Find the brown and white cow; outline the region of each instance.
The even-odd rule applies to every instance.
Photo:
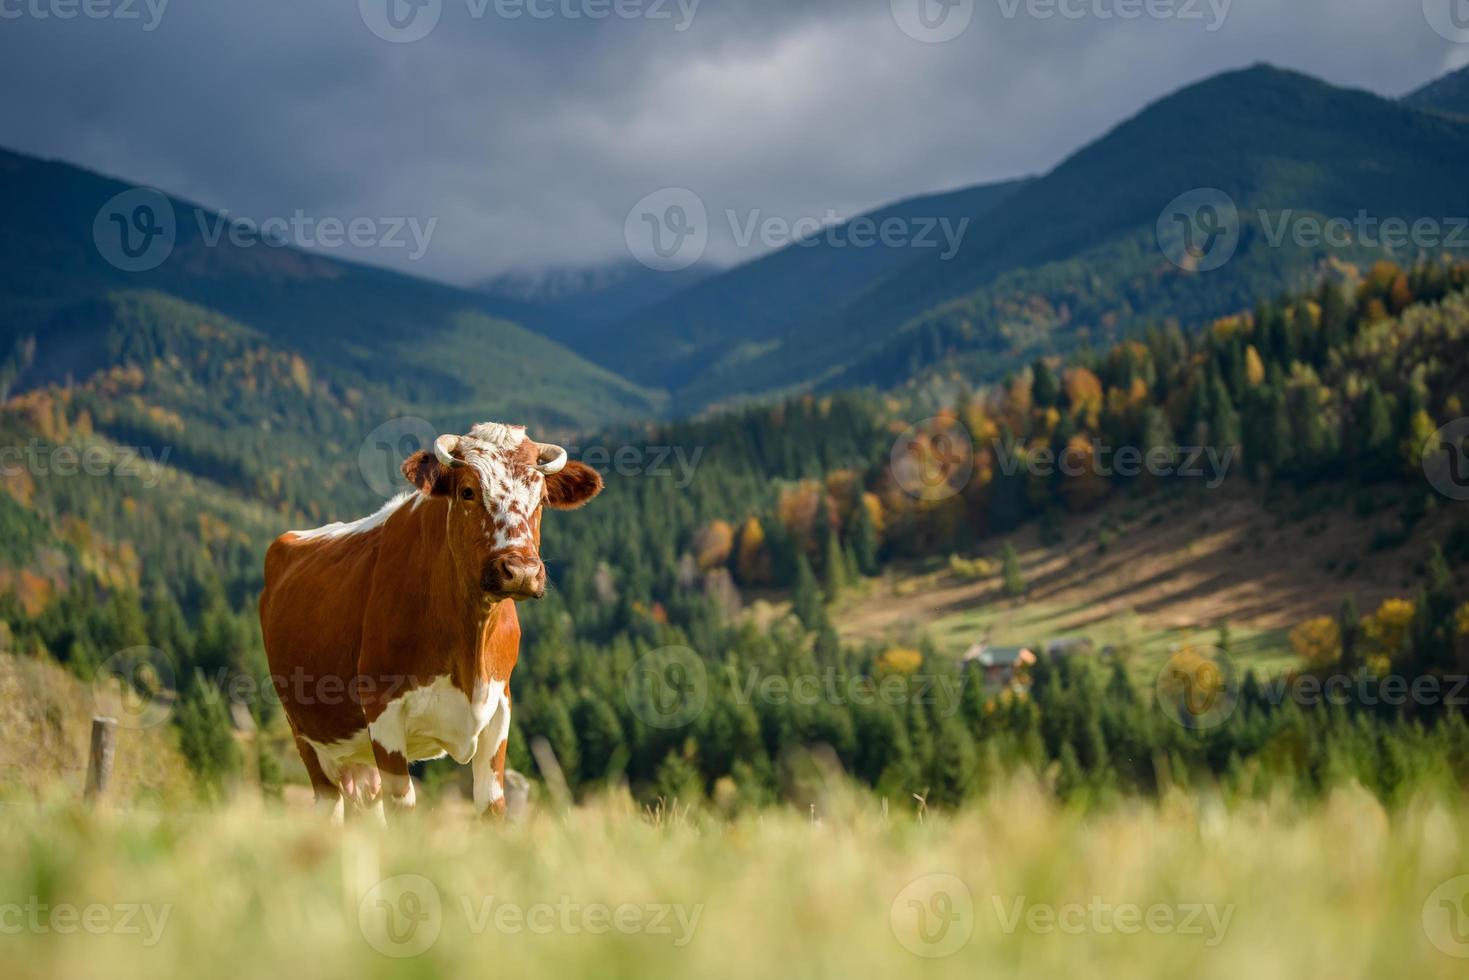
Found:
[[[520,632],[515,601],[544,596],[547,576],[538,552],[543,508],[570,509],[583,505],[603,489],[600,475],[584,464],[568,461],[564,448],[532,442],[523,427],[484,422],[465,436],[440,436],[432,453],[418,452],[403,462],[402,473],[417,488],[387,502],[378,512],[361,520],[283,534],[268,549],[259,615],[271,671],[319,804],[340,820],[346,798],[362,806],[415,805],[409,762],[449,755],[461,764],[472,763],[475,806],[492,815],[504,813],[504,765],[510,722],[510,676],[518,656]]]

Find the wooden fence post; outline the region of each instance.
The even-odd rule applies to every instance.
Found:
[[[90,748],[85,795],[85,799],[91,802],[95,802],[105,797],[112,772],[115,750],[115,738],[117,723],[115,719],[94,716],[92,723]]]

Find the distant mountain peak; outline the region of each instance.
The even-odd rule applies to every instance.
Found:
[[[1402,102],[1415,107],[1469,117],[1469,65],[1456,71],[1446,74],[1403,96]]]

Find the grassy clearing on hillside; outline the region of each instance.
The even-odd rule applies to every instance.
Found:
[[[726,824],[681,816],[652,819],[618,798],[501,827],[430,812],[386,832],[360,821],[335,830],[308,815],[241,806],[217,812],[156,814],[20,808],[0,810],[0,974],[14,978],[156,977],[194,974],[276,978],[301,969],[326,976],[897,976],[1088,975],[1138,977],[1462,976],[1469,945],[1454,907],[1468,887],[1469,831],[1464,802],[1422,799],[1390,813],[1361,791],[1341,791],[1308,811],[1285,799],[1237,806],[1175,794],[1156,806],[1132,803],[1085,816],[1055,806],[1039,786],[1021,781],[957,815],[885,815],[866,797],[836,799],[817,820],[788,809],[770,810]],[[100,934],[70,923],[68,907]]]

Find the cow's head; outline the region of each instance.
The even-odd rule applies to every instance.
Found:
[[[583,505],[603,489],[600,475],[588,465],[568,460],[566,450],[555,445],[537,443],[527,437],[524,427],[482,422],[464,436],[440,435],[432,452],[417,452],[403,462],[403,475],[426,496],[448,499],[448,548],[457,569],[489,597],[519,599],[543,597],[546,585],[545,569],[538,553],[542,508],[572,509]]]

